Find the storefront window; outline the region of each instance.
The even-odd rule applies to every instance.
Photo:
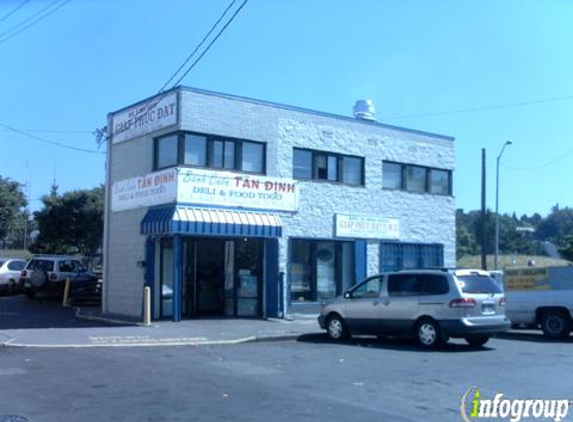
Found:
[[[340,294],[354,284],[354,242],[319,241],[300,239],[292,239],[290,249],[290,263],[289,267],[290,295],[291,302],[313,302],[326,300]]]
[[[444,262],[444,258],[443,245],[439,244],[404,243],[400,242],[382,242],[381,246],[380,267],[380,271],[393,271],[402,269],[425,268],[435,268],[442,267]]]
[[[161,269],[160,267],[161,275],[161,317],[171,317],[173,314],[173,286],[174,281],[173,272],[173,268],[174,264],[173,259],[173,244],[171,239],[166,239],[161,244]]]
[[[334,242],[316,242],[316,259],[315,263],[316,269],[317,291],[317,300],[324,300],[336,296],[336,290],[335,265],[336,261],[335,256],[335,246]]]
[[[290,281],[291,295],[291,299],[294,301],[311,301],[313,296],[312,286],[311,255],[311,242],[303,240],[291,240],[291,247]]]

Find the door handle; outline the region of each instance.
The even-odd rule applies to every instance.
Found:
[[[387,298],[386,300],[383,301],[385,302],[383,302],[385,306],[387,306],[391,303],[390,302]]]
[[[379,305],[379,304],[378,300],[375,300],[371,303],[375,306]]]

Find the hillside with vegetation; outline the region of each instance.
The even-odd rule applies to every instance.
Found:
[[[569,265],[573,259],[573,209],[566,207],[561,209],[557,204],[545,218],[536,213],[531,216],[524,215],[520,217],[505,214],[499,216],[499,252],[498,267],[503,268],[510,266],[524,266],[534,260],[536,266],[553,265]],[[495,249],[495,213],[488,210],[485,216],[485,223],[481,211],[471,211],[467,212],[459,208],[456,212],[456,223],[457,265],[464,267],[481,267],[481,240],[485,231],[485,249],[487,256],[488,268],[493,268],[493,264]]]

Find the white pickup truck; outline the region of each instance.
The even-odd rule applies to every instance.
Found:
[[[564,266],[560,267],[537,267],[509,268],[505,270],[503,278],[506,300],[506,314],[514,327],[541,327],[545,336],[555,339],[566,338],[573,329],[573,266]]]

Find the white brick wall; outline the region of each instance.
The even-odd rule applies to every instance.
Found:
[[[400,241],[444,244],[445,266],[455,266],[455,206],[453,197],[382,190],[382,161],[387,160],[453,170],[454,166],[454,142],[449,138],[389,127],[281,106],[192,90],[181,89],[179,129],[264,142],[267,144],[267,176],[292,178],[292,147],[300,147],[365,157],[365,187],[353,187],[324,182],[300,181],[300,206],[297,213],[286,213],[281,215],[284,224],[283,235],[279,242],[280,270],[287,271],[288,238],[292,236],[312,238],[333,238],[335,213],[360,213],[400,219]],[[139,235],[139,223],[145,211],[113,213],[110,219],[111,237],[107,263],[110,270],[108,311],[138,316],[141,311],[141,293],[143,270],[135,266],[135,261],[144,259],[144,236]],[[112,146],[111,182],[151,172],[153,154],[152,137],[175,130],[171,128]],[[367,270],[370,275],[379,271],[379,242],[369,241]]]

